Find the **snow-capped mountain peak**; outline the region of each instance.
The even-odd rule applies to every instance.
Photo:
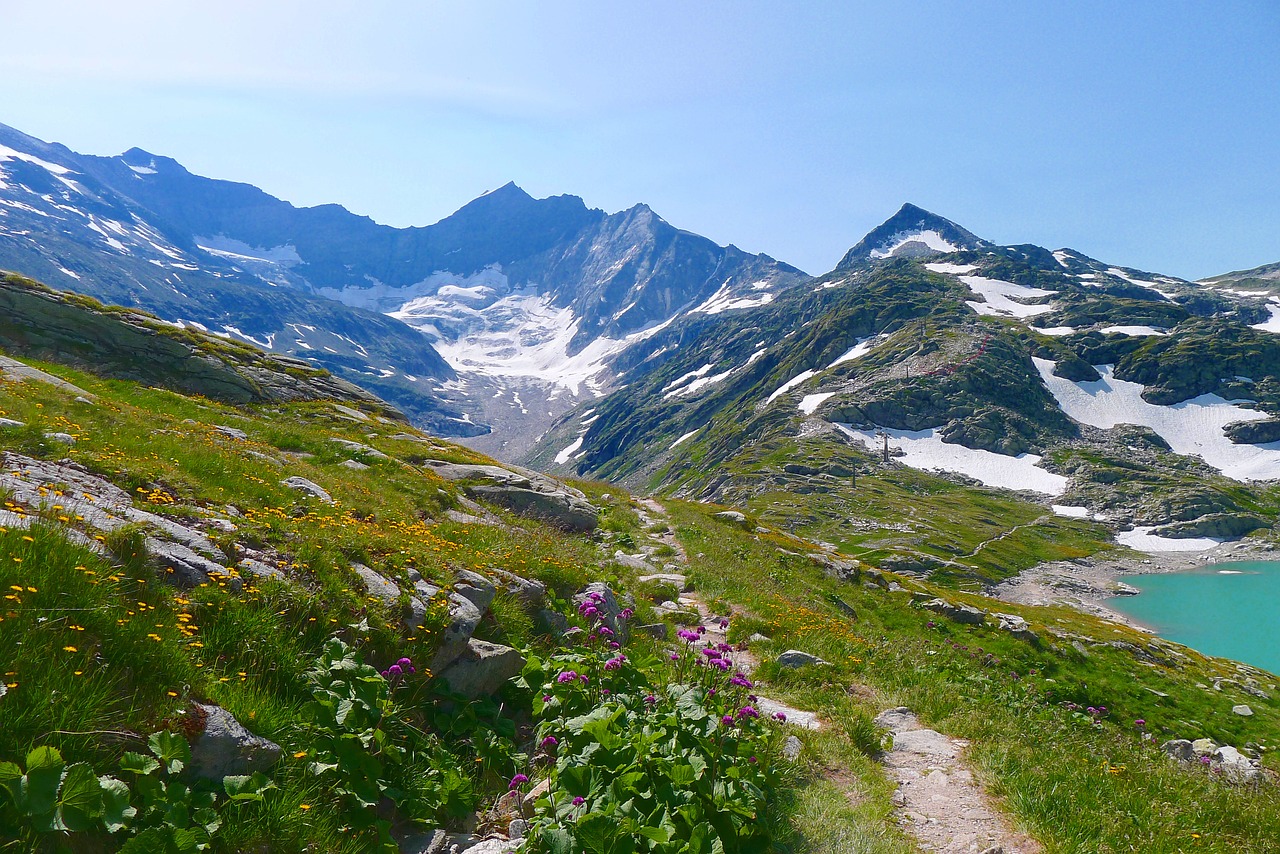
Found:
[[[844,256],[836,269],[844,269],[866,262],[898,257],[918,257],[988,247],[990,243],[978,237],[952,221],[906,202],[895,215],[870,232]]]

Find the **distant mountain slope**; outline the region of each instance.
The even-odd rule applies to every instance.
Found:
[[[1279,477],[1280,429],[1280,337],[1268,330],[1268,302],[1101,262],[1070,250],[994,246],[932,214],[908,206],[858,244],[836,270],[763,305],[713,323],[673,325],[634,348],[616,363],[629,384],[559,423],[526,460],[535,465],[726,503],[750,504],[754,495],[813,493],[814,476],[825,473],[821,493],[847,496],[853,473],[881,468],[886,449],[894,465],[949,471],[961,480],[1014,490],[1072,513],[1105,518],[1120,528],[1148,525],[1175,536],[1231,535],[1276,521],[1275,492],[1262,483]],[[800,499],[790,511],[775,503],[768,512],[816,523],[815,501]],[[974,247],[956,252],[913,238],[913,227]]]
[[[496,434],[472,440],[479,447],[507,457],[517,455],[566,408],[614,386],[610,359],[682,315],[713,315],[762,304],[809,277],[793,267],[673,228],[643,204],[613,215],[589,208],[574,195],[535,200],[512,183],[480,197],[433,226],[401,229],[384,226],[334,205],[299,209],[252,186],[194,175],[175,161],[134,148],[117,157],[83,156],[0,125],[0,265],[119,304],[143,306],[170,320],[191,323],[324,365],[394,401],[427,428],[449,435]]]

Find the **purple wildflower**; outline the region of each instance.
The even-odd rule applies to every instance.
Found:
[[[657,699],[655,695],[649,694],[643,699],[646,704],[651,706],[657,704]]]
[[[573,671],[563,671],[557,677],[557,682],[561,684],[571,682],[578,678],[578,674]]]
[[[403,670],[400,665],[396,664],[392,664],[388,669],[388,673],[393,676],[397,677],[403,675]]]
[[[721,718],[721,723],[726,726],[732,726],[734,722],[733,716],[726,714]]]
[[[786,714],[782,712],[778,712],[773,715],[773,717],[780,722],[786,722],[787,718]]]
[[[528,775],[523,774],[515,774],[511,780],[509,785],[509,789],[513,790],[518,788],[529,781]]]
[[[585,803],[585,799],[580,796],[575,796],[572,801],[573,806],[580,806]]]
[[[753,707],[748,705],[743,707],[738,710],[737,715],[738,719],[746,718],[750,718],[754,719],[759,717],[758,711]]]
[[[553,736],[548,736],[542,739],[539,746],[542,748],[555,748],[558,744],[558,739]]]

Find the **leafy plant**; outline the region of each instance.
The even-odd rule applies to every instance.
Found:
[[[110,776],[97,777],[87,763],[66,764],[57,748],[42,746],[27,753],[25,773],[16,763],[0,762],[0,786],[7,795],[6,809],[0,813],[13,819],[11,826],[27,824],[39,832],[77,832],[103,828],[116,833],[137,813],[130,805],[129,789],[123,782]]]

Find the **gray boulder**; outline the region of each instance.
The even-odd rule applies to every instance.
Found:
[[[1261,776],[1260,764],[1255,760],[1241,754],[1234,746],[1222,746],[1215,751],[1212,757],[1215,764],[1221,768],[1225,777],[1235,782],[1252,782]]]
[[[512,648],[471,638],[467,643],[463,652],[438,675],[449,684],[451,690],[469,699],[492,695],[498,691],[504,683],[522,671],[526,661],[518,651]]]
[[[1196,758],[1196,754],[1192,747],[1192,741],[1185,739],[1175,739],[1166,742],[1161,745],[1161,750],[1174,759],[1181,762],[1191,762]]]
[[[245,431],[232,427],[221,425],[214,425],[214,430],[223,435],[240,441],[244,441],[248,439],[248,435]]]
[[[673,585],[680,592],[688,592],[693,589],[686,575],[680,573],[668,572],[663,572],[641,576],[637,578],[637,583],[644,583],[653,582]]]
[[[986,612],[968,605],[952,603],[940,598],[936,598],[922,604],[924,608],[935,612],[957,623],[973,625],[981,625],[985,620]]]
[[[490,580],[479,574],[469,570],[458,570],[456,574],[457,580],[453,586],[455,592],[472,603],[478,609],[483,613],[488,610],[496,594],[496,587]]]
[[[733,510],[726,510],[714,514],[713,518],[726,523],[735,525],[746,528],[748,524],[747,518],[743,513]]]
[[[318,499],[327,504],[334,504],[333,500],[329,493],[321,487],[308,479],[298,476],[292,476],[280,482],[282,485],[308,494]]]
[[[348,450],[356,453],[361,454],[373,459],[388,459],[387,455],[380,451],[367,445],[357,442],[339,438],[331,438],[330,442],[339,445]]]
[[[619,642],[625,641],[627,634],[627,624],[619,618],[622,608],[613,591],[603,582],[592,582],[575,598],[575,604],[579,606],[590,598],[592,593],[600,595],[596,604],[603,616],[602,623],[615,633]]]
[[[195,704],[205,718],[203,731],[191,746],[191,771],[198,777],[210,780],[219,780],[226,776],[246,775],[265,770],[275,763],[281,752],[280,746],[247,730],[225,709],[213,705]]]
[[[396,584],[367,566],[359,563],[354,563],[351,568],[357,575],[366,591],[371,595],[385,604],[390,604],[398,601],[400,594],[400,589]]]
[[[496,584],[505,591],[513,595],[529,613],[536,613],[545,606],[547,589],[544,583],[534,580],[528,579],[506,570],[496,568],[492,570]]]
[[[1245,717],[1251,717],[1254,713],[1250,706],[1246,704],[1241,704],[1233,706],[1232,711],[1234,714]]]
[[[465,486],[466,491],[473,497],[502,506],[519,515],[537,518],[571,533],[590,533],[598,527],[599,510],[588,502],[565,491],[544,492],[512,486],[495,485]]]
[[[1193,752],[1196,756],[1212,756],[1219,746],[1215,741],[1209,738],[1201,738],[1193,741],[1191,744]]]
[[[780,666],[795,669],[807,666],[816,665],[824,665],[829,663],[809,653],[792,649],[782,653],[777,657],[777,662]]]
[[[782,750],[783,756],[790,761],[795,761],[800,755],[804,746],[796,735],[789,735],[784,742]]]
[[[1020,616],[1016,615],[997,613],[990,615],[998,621],[1000,631],[1005,631],[1020,639],[1036,643],[1038,637],[1030,628],[1026,620]]]
[[[25,422],[20,421],[8,418],[0,418],[0,428],[16,428],[25,426]]]
[[[224,579],[229,589],[239,591],[242,587],[241,580],[230,575],[224,566],[209,559],[180,543],[166,541],[153,537],[146,537],[145,548],[152,561],[160,567],[161,571],[170,576],[172,581],[183,587],[194,587]]]
[[[346,460],[338,464],[351,470],[358,471],[369,470],[369,466],[355,460]]]

